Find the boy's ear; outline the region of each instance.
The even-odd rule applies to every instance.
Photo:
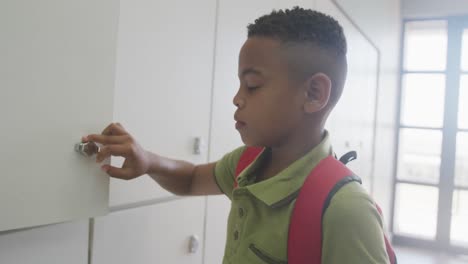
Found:
[[[316,73],[306,80],[305,85],[305,93],[306,99],[304,105],[304,111],[307,113],[314,113],[324,109],[327,105],[330,98],[331,90],[332,83],[330,78],[326,74],[322,73]]]

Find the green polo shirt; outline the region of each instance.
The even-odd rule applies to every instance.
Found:
[[[226,155],[216,164],[215,177],[220,189],[231,199],[231,208],[228,220],[227,238],[223,263],[241,264],[246,263],[252,264],[261,263],[287,263],[287,250],[288,230],[290,218],[299,189],[312,169],[324,158],[333,153],[327,134],[321,143],[304,156],[276,175],[268,179],[255,183],[255,172],[265,161],[267,149],[247,168],[238,177],[238,188],[234,189],[235,168],[245,147],[241,147]],[[333,197],[323,219],[322,264],[340,264],[389,263],[384,242],[382,220],[374,205],[373,201],[359,183],[353,182],[341,188]]]

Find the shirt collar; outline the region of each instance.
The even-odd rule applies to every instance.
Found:
[[[261,153],[257,159],[240,174],[237,180],[240,188],[244,187],[253,195],[258,199],[262,201],[270,207],[278,207],[295,199],[306,178],[317,164],[323,159],[332,154],[332,150],[328,133],[326,130],[324,137],[320,143],[305,155],[274,176],[261,182],[255,183],[255,170],[264,162],[265,158],[268,154],[266,149]]]

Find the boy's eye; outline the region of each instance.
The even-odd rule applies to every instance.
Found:
[[[252,91],[257,89],[261,86],[247,86],[247,89],[250,91]]]

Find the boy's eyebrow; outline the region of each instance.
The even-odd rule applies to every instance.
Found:
[[[258,70],[254,68],[247,68],[245,69],[241,72],[240,77],[242,77],[248,74],[251,74],[262,75],[261,71]]]

